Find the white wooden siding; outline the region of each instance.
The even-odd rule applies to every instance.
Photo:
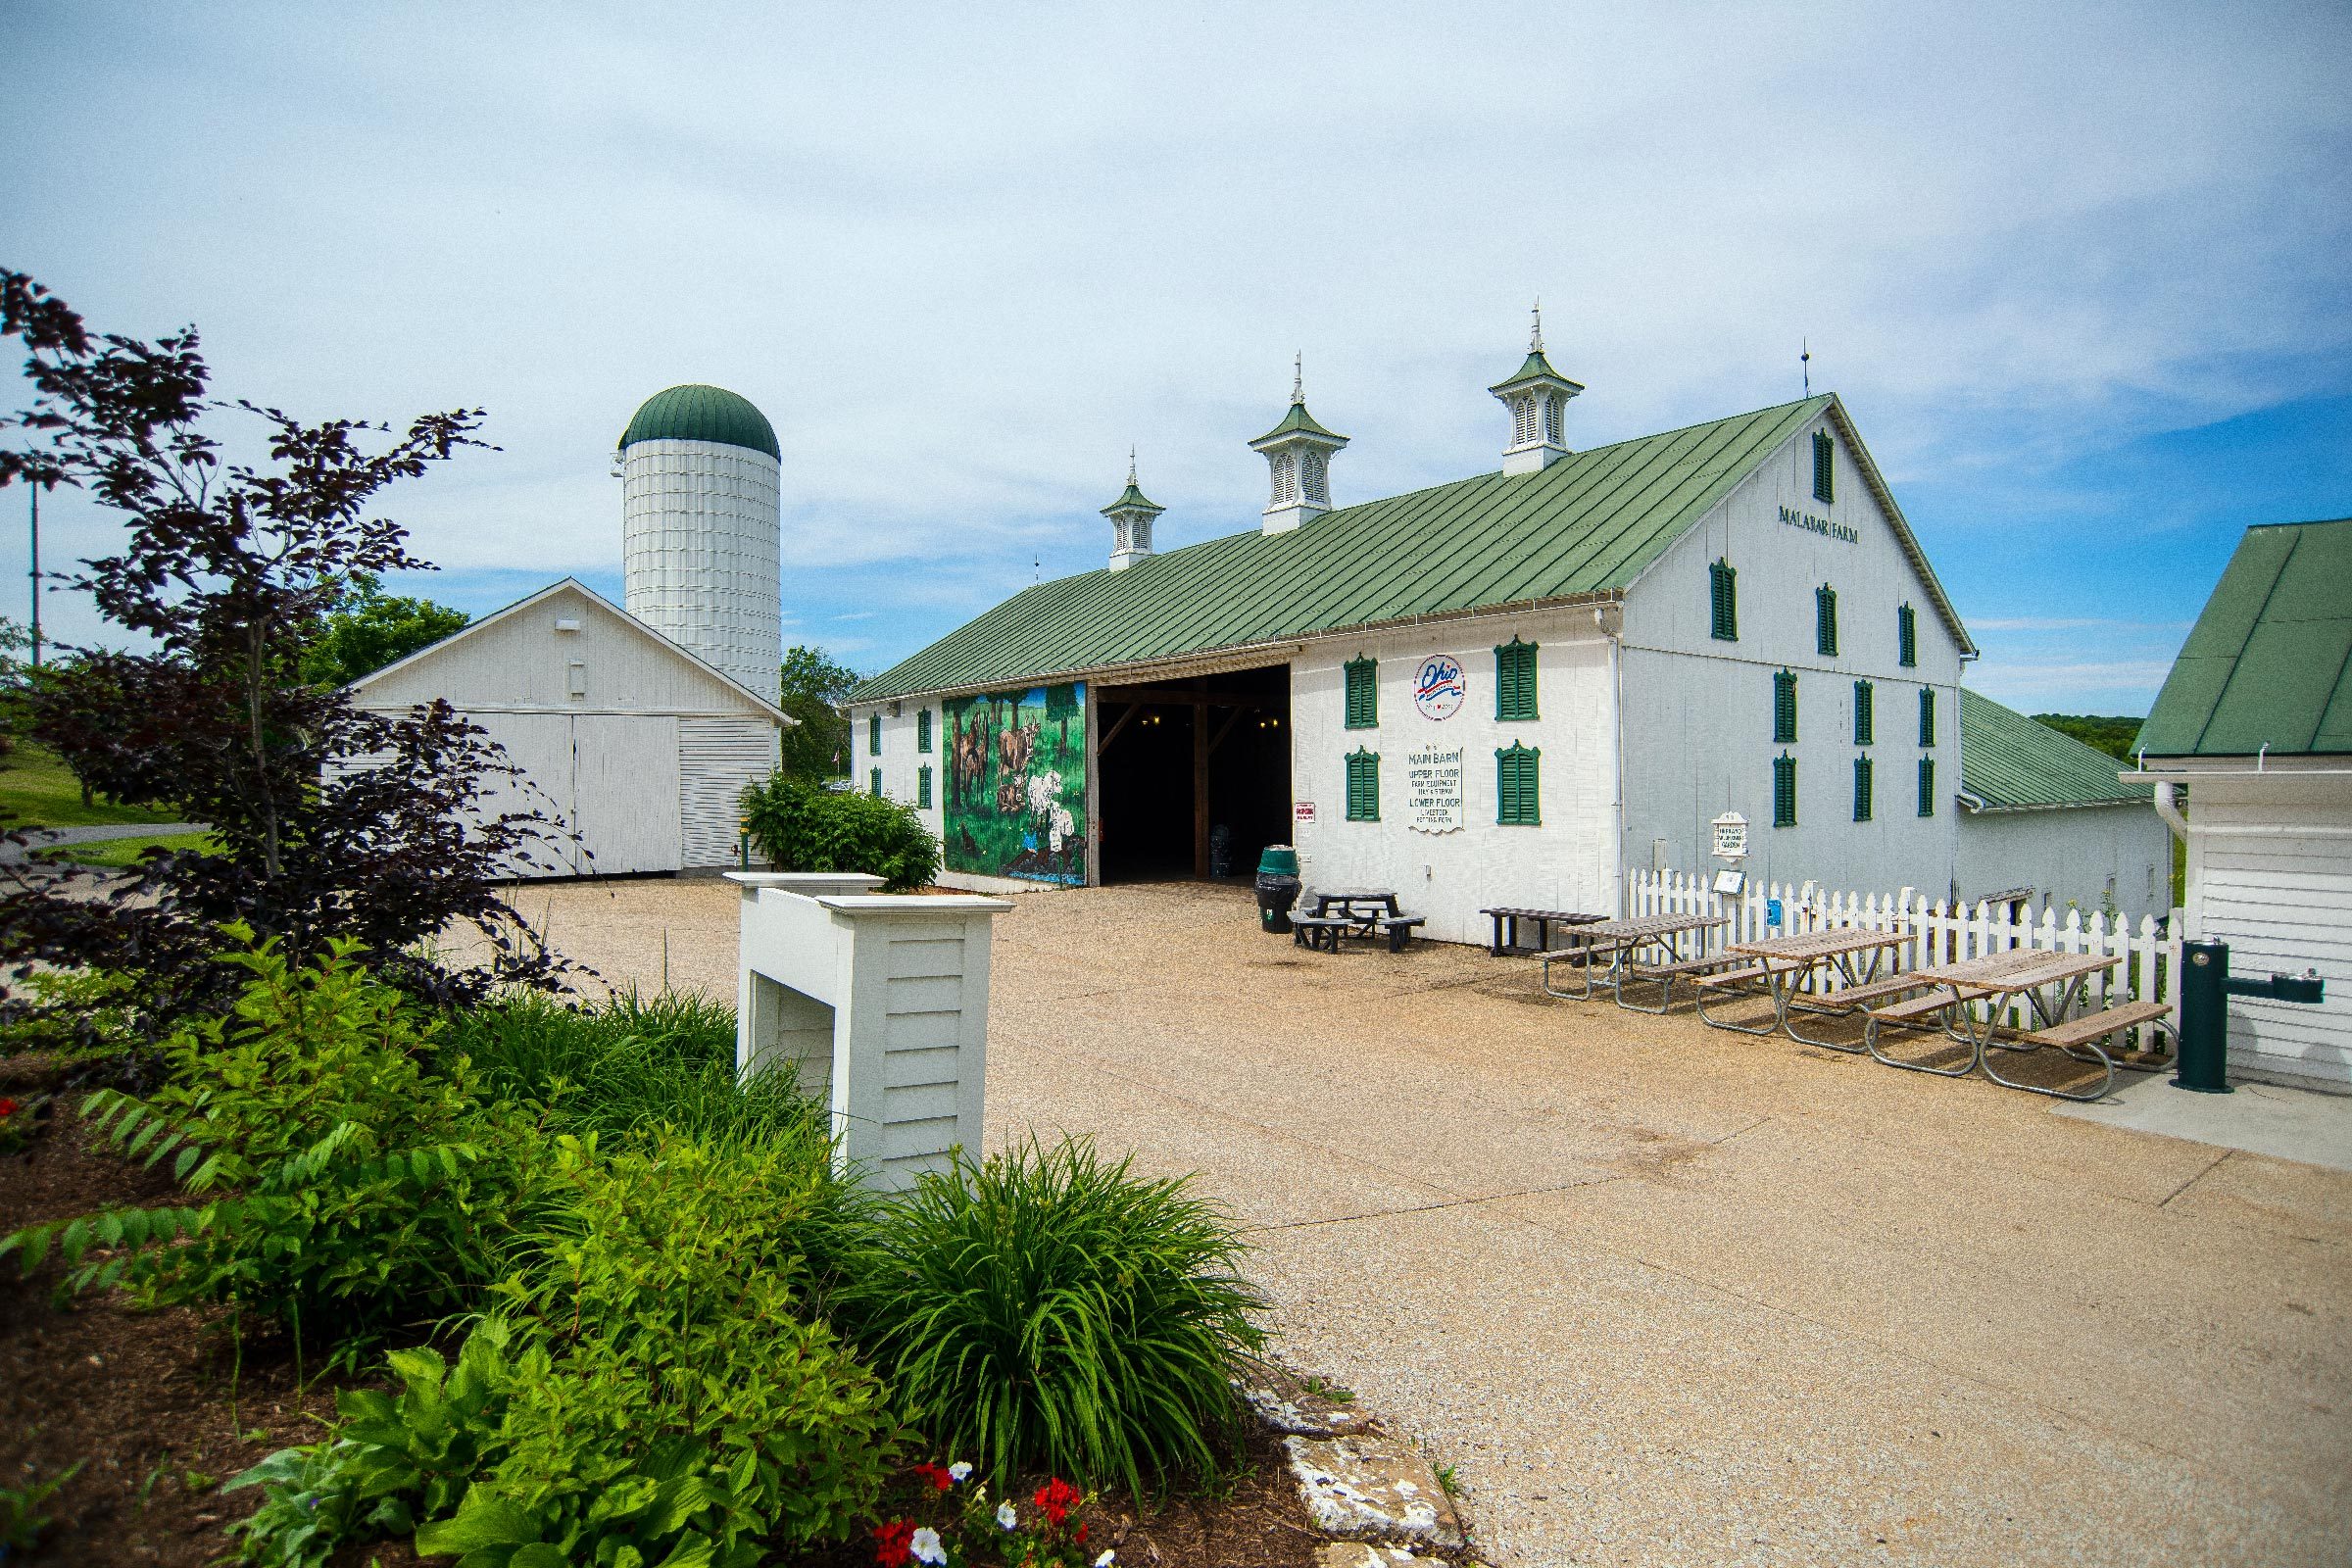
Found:
[[[2316,969],[2326,983],[2326,1001],[2316,1006],[2232,997],[2229,1003],[2232,1069],[2293,1079],[2339,1091],[2352,1089],[2352,789],[2300,781],[2267,785],[2262,781],[2191,782],[2188,907],[2194,935],[2230,943],[2231,972],[2242,977]]]
[[[778,734],[773,724],[762,719],[683,718],[677,721],[678,789],[684,832],[683,864],[698,867],[722,866],[737,863],[741,793],[748,786],[764,781],[779,763]]]
[[[582,714],[572,718],[572,816],[594,859],[584,867],[600,874],[675,870],[681,867],[679,719],[667,714]]]

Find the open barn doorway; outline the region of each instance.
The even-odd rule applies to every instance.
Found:
[[[1179,877],[1250,878],[1266,844],[1288,841],[1291,801],[1290,672],[1287,663],[1202,677],[1096,687],[1101,877],[1105,883]]]

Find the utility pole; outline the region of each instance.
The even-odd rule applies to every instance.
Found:
[[[27,484],[30,512],[30,616],[29,627],[31,667],[37,670],[41,664],[39,539],[38,532],[38,503],[39,485],[37,479]]]

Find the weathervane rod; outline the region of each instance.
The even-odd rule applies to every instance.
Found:
[[[1800,337],[1800,369],[1803,380],[1803,396],[1810,397],[1809,377],[1809,340]]]

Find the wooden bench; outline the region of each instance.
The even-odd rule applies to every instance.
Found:
[[[1932,1016],[1957,1004],[1961,999],[1956,991],[1947,987],[1940,987],[1924,997],[1886,1007],[1870,1009],[1871,1019],[1886,1022],[1907,1024],[1916,1019]]]
[[[2131,1002],[2038,1030],[2024,1033],[2020,1038],[2033,1044],[2070,1050],[2098,1040],[2126,1028],[2164,1019],[2172,1010],[2169,1005],[2150,1002]]]
[[[1618,989],[1618,1004],[1630,1010],[1663,1013],[1671,1009],[1673,984],[1677,978],[1685,975],[1699,976],[1737,964],[1744,964],[1747,960],[1741,956],[1719,953],[1663,963],[1631,963]],[[1625,1001],[1625,985],[1632,982],[1655,982],[1661,984],[1661,1005],[1654,1009]]]
[[[1703,975],[1692,983],[1702,988],[1726,987],[1767,978],[1771,972],[1766,965],[1755,964],[1715,974]]]
[[[1341,935],[1356,928],[1356,922],[1346,918],[1329,916],[1292,915],[1295,945],[1338,954]]]
[[[1601,922],[1609,917],[1600,914],[1518,906],[1495,906],[1481,909],[1493,921],[1491,956],[1500,957],[1508,951],[1543,954],[1553,952],[1551,927],[1555,924],[1571,927]],[[1536,922],[1539,940],[1531,951],[1519,943],[1518,925],[1523,920]]]
[[[1809,1004],[1817,1006],[1845,1008],[1922,989],[1932,983],[1908,974],[1898,975],[1818,994],[1808,999]]]
[[[1391,952],[1401,952],[1407,944],[1414,930],[1426,923],[1426,917],[1397,915],[1381,917],[1375,921],[1376,928],[1388,935]]]

